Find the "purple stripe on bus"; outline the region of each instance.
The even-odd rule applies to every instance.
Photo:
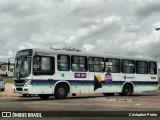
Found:
[[[35,83],[55,83],[59,81],[63,81],[63,80],[53,80],[55,79],[51,80],[47,80],[43,79],[41,80],[37,79],[39,80],[34,79],[30,82]],[[64,81],[68,81],[70,83],[94,83],[94,80],[65,80]],[[130,81],[134,84],[158,84],[158,82],[154,81],[156,82],[151,81],[153,82],[145,81]],[[120,83],[122,84],[127,81],[113,81],[109,83],[114,83],[112,84],[117,83],[117,84]],[[107,82],[103,81],[99,82],[102,83],[106,83],[107,85]]]

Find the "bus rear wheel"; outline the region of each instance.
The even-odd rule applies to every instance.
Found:
[[[112,96],[116,93],[103,93],[103,95],[108,96]]]
[[[54,95],[56,99],[65,99],[67,97],[69,90],[67,86],[63,84],[60,84],[56,86]]]
[[[128,84],[124,85],[122,93],[121,93],[118,95],[125,96],[131,96],[133,92],[133,86],[131,84]]]
[[[42,99],[48,99],[50,96],[51,95],[45,94],[38,94],[38,96]]]

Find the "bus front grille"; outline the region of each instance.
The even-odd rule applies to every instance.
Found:
[[[22,88],[16,88],[17,91],[22,91]]]

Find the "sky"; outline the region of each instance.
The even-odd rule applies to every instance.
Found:
[[[155,58],[160,59],[160,31],[157,31],[154,29],[160,27],[160,0],[0,0],[0,61],[8,61],[9,57],[12,62],[15,58],[16,52],[23,49],[33,48],[37,48],[50,49],[50,47],[57,48],[71,47],[79,49],[85,52],[89,52],[110,54],[121,55],[145,57],[151,57]]]

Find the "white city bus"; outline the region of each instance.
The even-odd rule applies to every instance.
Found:
[[[52,94],[56,99],[62,99],[66,98],[68,94],[75,95],[79,93],[102,93],[106,96],[113,95],[117,93],[121,95],[130,96],[134,92],[140,92],[145,91],[154,90],[158,89],[157,67],[157,63],[155,59],[147,58],[141,58],[122,56],[117,56],[104,54],[88,53],[71,51],[61,50],[54,50],[32,49],[26,49],[17,52],[16,57],[15,64],[15,68],[13,87],[14,92],[22,94],[38,94],[40,98],[45,99],[49,98]]]

